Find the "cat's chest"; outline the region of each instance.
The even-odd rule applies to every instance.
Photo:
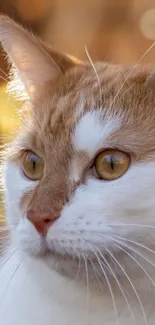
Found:
[[[116,312],[113,299],[115,299],[115,302],[119,319],[119,325],[132,325],[134,322],[131,312],[125,303],[121,295],[117,295],[112,299],[111,295],[103,292],[99,294],[90,292],[85,288],[60,276],[53,272],[53,277],[48,277],[48,270],[44,268],[40,263],[29,266],[27,269],[23,263],[19,264],[17,260],[10,260],[3,268],[0,273],[0,281],[1,285],[0,290],[0,324],[7,325],[53,325],[105,325],[117,325]],[[146,309],[148,320],[148,325],[154,325],[155,314],[153,305],[155,306],[151,301],[150,307],[149,304]],[[137,320],[137,324],[144,324],[143,317],[139,316],[141,312],[137,304],[132,304],[132,311]],[[34,279],[35,273],[36,275],[36,279]]]
[[[49,301],[46,296],[47,295],[38,291],[34,292],[34,290],[30,288],[21,292],[22,288],[16,288],[15,292],[10,293],[9,291],[9,296],[1,309],[0,314],[0,323],[4,325],[44,325],[42,324],[51,325],[95,325],[117,325],[116,317],[113,311],[112,303],[107,301],[102,301],[104,305],[95,306],[88,312],[85,306],[82,307],[78,305],[73,301],[71,305],[63,304],[59,304],[54,301],[54,297]],[[126,309],[122,310],[119,310],[120,315],[119,320],[119,325],[130,325],[134,324],[132,319],[129,315],[128,311]],[[148,320],[148,325],[154,325],[155,314],[152,314]],[[142,318],[137,317],[137,324],[145,324],[142,320]],[[67,291],[66,294],[67,297]]]
[[[108,311],[108,305],[112,306],[107,299],[103,305],[98,298],[94,295],[93,304],[90,300],[86,290],[82,290],[66,279],[66,282],[61,276],[60,278],[53,274],[53,278],[51,278],[52,284],[47,285],[47,274],[41,273],[44,271],[42,270],[36,274],[37,279],[35,283],[34,278],[34,274],[32,274],[31,269],[25,269],[21,264],[16,271],[16,264],[15,262],[11,269],[11,262],[9,266],[6,265],[4,271],[0,275],[0,280],[3,284],[0,289],[0,298],[1,302],[0,315],[0,324],[7,325],[42,325],[44,324],[49,325],[53,324],[58,325],[99,325],[103,324],[103,319],[105,319],[105,303]],[[40,283],[38,286],[38,281],[40,278]],[[108,324],[113,324],[112,322]]]

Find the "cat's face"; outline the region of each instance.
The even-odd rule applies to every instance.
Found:
[[[6,202],[6,213],[13,232],[17,237],[19,246],[31,253],[37,254],[47,251],[73,257],[86,257],[116,252],[120,250],[120,241],[130,245],[132,241],[141,239],[144,244],[150,245],[154,233],[155,219],[155,147],[154,143],[155,135],[155,104],[154,93],[150,86],[153,82],[153,77],[149,68],[126,68],[99,63],[95,65],[100,85],[91,65],[85,65],[74,62],[68,58],[54,54],[52,59],[47,52],[32,37],[9,20],[2,18],[0,22],[0,38],[4,47],[13,61],[25,92],[29,98],[24,114],[21,130],[10,148],[5,166]],[[10,45],[13,38],[14,46]]]

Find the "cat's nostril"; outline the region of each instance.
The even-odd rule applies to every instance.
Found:
[[[47,224],[52,222],[51,221],[51,220],[47,218],[43,221]]]
[[[59,216],[58,215],[53,213],[50,211],[38,211],[29,210],[27,213],[27,218],[35,227],[37,231],[41,234],[45,236],[46,235],[49,228]]]

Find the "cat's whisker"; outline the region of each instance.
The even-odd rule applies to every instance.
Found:
[[[0,244],[0,255],[3,255],[6,250],[9,246],[9,243],[2,243],[4,244]]]
[[[150,228],[155,229],[155,226],[154,225],[140,224],[136,224],[122,223],[116,223],[118,224],[115,223],[113,224],[106,224],[109,225],[117,226],[120,227],[118,226],[122,227],[120,226],[135,227],[146,228]]]
[[[122,223],[106,223],[105,226],[120,227],[135,227],[146,228],[155,229],[155,226],[153,225],[142,224],[138,224],[134,223],[136,224]]]
[[[9,80],[8,75],[1,67],[0,70],[4,75],[7,79],[8,77],[8,79],[7,83]]]
[[[9,139],[11,139],[11,136],[9,135],[4,135],[3,133],[3,137],[1,134],[0,138],[1,142],[9,142]],[[0,147],[1,150],[4,150],[5,149],[5,145],[7,144],[1,144]]]
[[[141,309],[145,324],[146,325],[147,325],[147,319],[144,308],[138,293],[132,281],[127,273],[123,267],[120,263],[108,248],[104,245],[104,248],[106,251],[112,258],[121,270],[126,277],[132,288],[136,296],[139,303],[139,305]]]
[[[22,261],[20,261],[15,268],[15,271],[14,269],[13,273],[10,278],[6,285],[5,290],[2,297],[1,298],[0,302],[2,302],[4,299],[6,295],[10,285],[14,277],[18,270],[21,265]]]
[[[119,240],[118,241],[118,236],[116,240],[115,236],[114,235],[113,239],[121,244],[122,246],[127,248],[131,250],[142,258],[147,262],[153,266],[154,268],[155,266],[155,264],[153,263],[149,260],[142,254],[136,249],[130,245],[129,244],[125,244],[123,240],[123,242]],[[145,248],[146,250],[146,247]]]
[[[77,258],[78,260],[79,263],[79,260],[80,259],[78,251],[76,251],[75,255],[72,256],[72,258],[73,268],[76,264],[77,267]],[[76,279],[78,272],[79,268],[79,264],[78,262],[78,269],[75,276],[74,281]]]
[[[145,52],[138,61],[133,67],[129,73],[120,87],[117,92],[113,100],[112,99],[112,103],[110,104],[110,108],[111,110],[112,106],[116,100],[122,89],[126,83],[129,78],[136,69],[137,67],[142,61],[151,50],[155,45],[155,42],[153,42],[153,43]]]
[[[119,281],[115,273],[105,257],[100,251],[98,248],[98,251],[103,261],[106,262],[106,263],[108,267],[111,272],[111,273],[117,284],[124,299],[130,313],[132,318],[134,321],[135,323],[135,317],[134,315],[131,307],[126,296],[122,286]]]
[[[0,264],[0,268],[4,267],[4,266],[10,259],[10,257],[11,259],[14,255],[18,250],[19,249],[14,249],[10,254],[9,252],[9,256],[8,254],[5,259],[4,258],[3,263]]]
[[[10,238],[8,237],[0,237],[0,247],[2,247],[3,243],[7,243],[8,242]]]
[[[102,108],[102,92],[101,85],[98,73],[97,72],[96,68],[91,58],[86,45],[85,46],[85,51],[89,61],[93,69],[96,76],[99,88],[100,96],[100,105]]]
[[[0,280],[2,284],[4,280],[5,285],[7,285],[7,279],[10,279],[10,276],[14,270],[14,269],[18,263],[17,262],[17,261],[12,260],[10,265],[10,263],[7,263],[5,270],[1,269],[0,272],[1,270],[0,279]],[[1,290],[1,294],[3,293]]]
[[[0,246],[1,254],[3,254],[5,249],[8,247],[9,247],[10,242],[6,241],[2,241],[4,242],[0,242]]]
[[[155,264],[153,263],[141,254],[139,251],[135,250],[135,247],[133,247],[130,245],[124,244],[124,242],[129,243],[131,243],[135,245],[148,251],[154,255],[155,255],[155,251],[148,247],[136,241],[123,237],[119,235],[114,235],[111,237],[105,234],[103,234],[99,232],[95,232],[95,234],[99,234],[97,235],[102,236],[106,238],[111,240],[113,243],[113,240],[117,240],[117,241],[121,240],[121,244],[127,247],[130,247],[130,249],[132,248],[135,253],[138,254],[149,263],[153,266],[155,266]]]
[[[136,245],[137,246],[141,247],[142,248],[143,248],[148,251],[154,255],[155,255],[155,251],[148,247],[136,241],[129,239],[123,237],[118,235],[115,235],[115,238],[117,238],[126,242],[128,242]]]
[[[93,247],[91,248],[96,258],[96,260],[97,260],[103,274],[107,284],[112,300],[114,310],[116,318],[116,321],[118,325],[119,325],[118,312],[115,299],[111,284],[109,280],[108,276],[104,268],[103,267],[103,266],[97,253],[98,252],[98,248],[97,250],[96,245],[93,249]]]
[[[0,238],[0,242],[1,241],[5,239],[9,239],[9,235],[5,236],[1,236]]]
[[[9,227],[7,226],[0,226],[0,232],[5,232],[9,231]]]
[[[8,83],[9,80],[8,80],[4,77],[1,75],[0,74],[0,79],[7,83]],[[1,68],[0,70],[1,72]]]
[[[10,239],[10,235],[8,233],[0,232],[0,241],[6,239]]]
[[[84,241],[86,240],[81,236],[81,234],[77,229],[76,232],[80,238],[81,242]],[[104,269],[105,267],[108,272],[109,272],[109,268],[105,265],[107,264],[104,264]],[[87,257],[88,259],[89,261],[89,256]],[[90,257],[90,259],[91,259],[91,258]]]
[[[3,257],[6,250],[7,250],[9,246],[4,246],[3,249],[0,247],[0,258],[2,255]],[[1,264],[0,262],[0,266],[1,268]]]
[[[3,228],[7,229],[8,227],[6,223],[5,216],[1,215],[0,216],[0,230],[3,226]]]
[[[74,278],[74,280],[78,279],[80,273],[81,267],[81,257],[79,253],[77,253],[78,259],[78,266],[76,274]]]
[[[124,92],[122,93],[124,94],[121,96],[125,96],[134,86],[132,85],[130,86],[129,86],[127,90]]]
[[[115,244],[115,246],[121,250],[127,255],[140,267],[150,280],[154,287],[155,287],[155,283],[149,274],[143,266],[132,256],[129,252],[125,250],[124,246],[128,249],[135,253],[141,257],[149,263],[151,262],[149,261],[141,254],[128,245],[125,245],[118,241],[117,242],[114,238]],[[154,264],[153,266],[155,266]],[[152,266],[152,263],[151,264]]]
[[[79,249],[76,254],[77,258],[78,256],[79,261],[78,268],[76,276],[76,279],[80,273],[81,265],[81,261],[82,263],[81,258],[81,254],[79,253]],[[80,234],[81,233],[77,231],[78,234],[82,243],[83,239]],[[81,246],[79,242],[79,245],[81,251],[82,251],[81,247],[80,246]],[[87,259],[90,259],[88,257],[87,255]],[[83,256],[82,257],[83,259]]]
[[[7,227],[8,229],[8,227],[6,223],[6,219],[4,215],[2,213],[0,216],[0,230],[2,227],[6,229]]]
[[[0,241],[0,247],[1,253],[2,255],[8,246],[9,248],[10,243],[11,243],[9,239],[5,240],[7,239],[3,240],[5,239],[1,240]]]
[[[0,75],[0,79],[4,81],[6,83],[8,83],[10,81],[8,80],[4,77]],[[17,108],[14,103],[10,100],[9,102],[12,107],[17,111]]]
[[[90,256],[88,259],[92,266],[92,269],[94,273],[96,279],[100,289],[104,292],[102,284],[103,280],[96,267],[95,268],[95,264],[91,258]],[[101,281],[99,279],[100,277]]]
[[[101,290],[102,291],[104,292],[104,286],[102,285],[103,279],[103,278],[96,267],[94,262],[93,261],[91,257],[88,258],[88,259],[92,266],[93,271],[96,279],[98,283],[99,287]],[[107,266],[107,265],[104,264],[104,260],[102,263],[102,264],[104,268],[109,274],[110,276],[111,274],[111,273]]]
[[[89,276],[88,269],[87,258],[84,253],[83,255],[82,253],[82,255],[84,262],[85,267],[86,279],[86,290],[87,290],[86,294],[87,300],[86,299],[87,305],[87,312],[89,316],[89,307],[90,299],[89,294],[90,296],[89,287]]]

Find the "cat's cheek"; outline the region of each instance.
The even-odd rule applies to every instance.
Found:
[[[26,217],[22,217],[17,227],[15,232],[15,236],[16,246],[20,249],[26,251],[28,254],[36,256],[40,254],[44,249],[42,241],[40,236],[32,224],[28,221]]]
[[[6,215],[8,223],[13,229],[17,227],[20,220],[22,216],[22,213],[20,209],[20,203],[21,199],[26,192],[35,188],[36,184],[36,182],[31,181],[25,178],[22,174],[18,165],[14,163],[6,162],[4,166],[4,177],[5,195],[5,199]]]

